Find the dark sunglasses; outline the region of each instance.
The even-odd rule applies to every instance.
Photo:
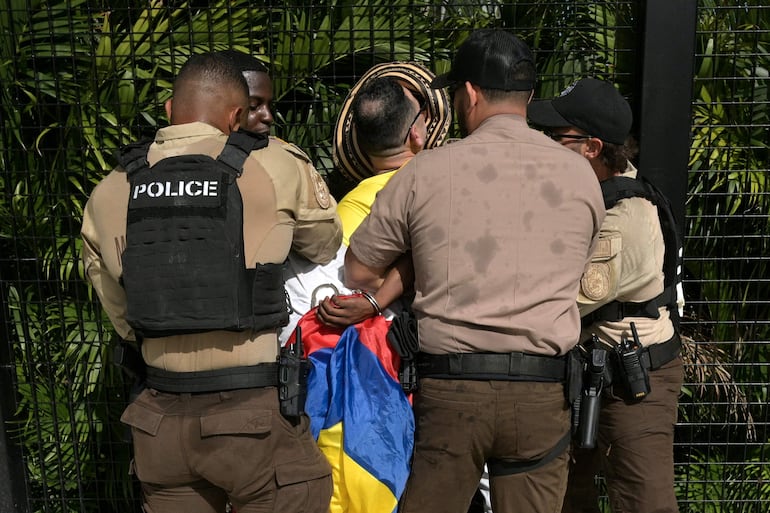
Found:
[[[419,109],[411,123],[409,125],[406,135],[404,139],[404,143],[408,142],[410,132],[412,127],[419,117],[425,110],[427,106],[427,102],[425,98],[420,94],[414,91],[409,91],[418,103]]]
[[[592,136],[588,135],[564,134],[554,133],[546,131],[545,134],[552,139],[557,142],[563,139],[576,140],[584,140],[592,138]]]

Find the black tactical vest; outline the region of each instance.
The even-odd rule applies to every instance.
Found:
[[[659,307],[664,306],[668,308],[675,331],[679,331],[680,319],[677,302],[677,288],[682,280],[682,245],[674,216],[669,202],[665,195],[644,177],[633,178],[621,176],[616,176],[600,182],[606,209],[611,209],[619,200],[635,197],[645,198],[656,206],[664,240],[665,249],[663,270],[664,274],[664,292],[652,300],[644,302],[627,302],[613,301],[595,311],[584,319],[584,323],[604,320],[609,321],[617,321],[629,316],[655,318],[659,317]]]
[[[150,142],[140,142],[125,147],[119,153],[118,160],[127,173],[130,185],[122,281],[127,297],[127,321],[142,337],[155,337],[215,330],[263,330],[284,325],[289,321],[281,264],[263,264],[254,269],[246,269],[243,238],[243,205],[236,178],[241,175],[244,163],[250,152],[268,146],[268,137],[243,131],[232,133],[217,160],[205,155],[186,155],[162,159],[152,167],[148,167],[147,154]]]

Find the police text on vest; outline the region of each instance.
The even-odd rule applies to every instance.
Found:
[[[215,180],[192,180],[188,181],[180,180],[177,182],[166,181],[160,182],[141,183],[134,186],[133,195],[133,199],[137,199],[141,196],[145,196],[150,198],[167,197],[185,197],[205,196],[214,197],[218,196],[219,186],[219,182]]]

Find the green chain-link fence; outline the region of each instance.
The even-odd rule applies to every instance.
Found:
[[[81,210],[94,184],[112,167],[115,148],[165,125],[164,105],[175,72],[191,53],[235,47],[265,60],[275,83],[276,135],[305,148],[338,197],[351,186],[332,168],[331,131],[348,88],[374,63],[387,60],[419,60],[438,73],[447,70],[454,49],[471,30],[484,26],[508,27],[534,48],[539,74],[537,97],[552,97],[580,76],[591,75],[614,81],[632,104],[637,121],[667,97],[643,92],[644,80],[656,58],[663,66],[677,51],[644,56],[645,42],[677,40],[650,21],[657,1],[594,2],[575,0],[516,2],[459,1],[321,2],[175,1],[5,0],[0,7],[1,172],[0,177],[0,403],[5,437],[0,436],[0,509],[12,511],[81,512],[138,511],[135,485],[129,475],[130,448],[118,418],[127,400],[127,384],[109,360],[110,325],[83,279],[79,259]],[[693,93],[690,104],[673,106],[691,115],[689,160],[677,172],[688,175],[686,200],[685,245],[686,283],[686,371],[675,448],[678,495],[682,512],[765,512],[770,510],[770,462],[768,398],[770,383],[770,289],[767,176],[770,158],[770,78],[770,4],[698,0],[695,16],[694,54],[682,64],[693,79],[677,85]],[[641,146],[652,153],[655,130]],[[689,16],[673,2],[673,16]]]

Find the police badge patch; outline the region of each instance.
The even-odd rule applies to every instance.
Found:
[[[331,195],[326,183],[321,175],[317,172],[312,172],[311,175],[313,181],[314,193],[316,200],[321,208],[328,209],[331,205]]]
[[[610,291],[610,268],[609,264],[602,262],[597,263],[591,263],[581,278],[581,290],[584,296],[589,299],[594,301],[598,301],[606,297]]]

